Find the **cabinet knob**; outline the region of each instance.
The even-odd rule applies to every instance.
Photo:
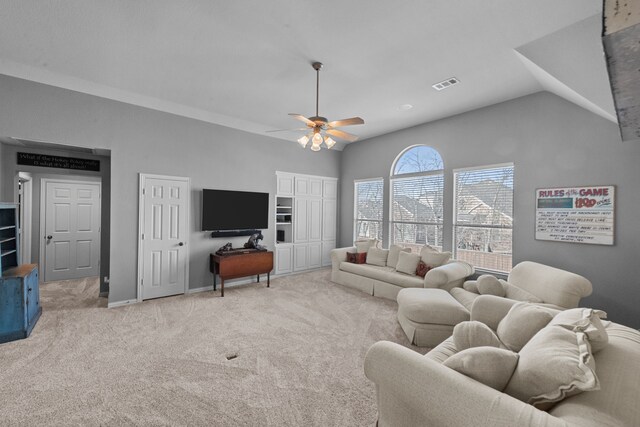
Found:
[[[183,242],[179,242],[178,245],[180,246],[184,246],[184,243]]]
[[[28,288],[28,292],[31,292],[32,290],[32,288]]]

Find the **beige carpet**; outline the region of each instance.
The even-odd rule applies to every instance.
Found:
[[[98,279],[47,283],[41,289],[42,316],[29,339],[0,345],[0,425],[187,425],[244,426],[374,426],[376,419],[375,388],[363,375],[363,360],[368,347],[378,340],[391,340],[408,346],[408,342],[396,320],[396,303],[330,283],[328,269],[273,280],[268,290],[264,283],[228,288],[224,298],[211,292],[159,299],[116,309],[106,309],[106,300],[98,297]]]

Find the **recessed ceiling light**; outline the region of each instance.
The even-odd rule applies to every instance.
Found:
[[[460,82],[456,77],[452,77],[432,85],[433,88],[439,91],[440,91],[447,88]]]
[[[413,105],[409,104],[404,104],[402,105],[401,105],[397,108],[401,111],[407,111],[413,108]]]

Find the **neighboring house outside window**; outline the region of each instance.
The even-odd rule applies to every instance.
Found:
[[[454,170],[454,213],[453,224],[454,258],[471,263],[476,269],[508,273],[512,266],[513,197],[514,164],[503,164],[491,166]]]
[[[384,183],[382,178],[365,180],[356,180],[354,184],[354,240],[361,238],[375,238],[382,241],[383,217],[383,191]]]
[[[435,149],[422,145],[417,145],[409,148],[399,155],[392,168],[390,179],[390,243],[411,248],[414,253],[419,253],[422,246],[428,244],[442,250],[444,171],[444,164],[441,156]]]

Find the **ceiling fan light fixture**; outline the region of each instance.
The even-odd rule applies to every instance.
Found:
[[[314,144],[313,143],[310,149],[312,151],[316,152],[321,150],[321,148],[319,144],[318,145]]]
[[[319,131],[316,131],[313,136],[312,141],[312,142],[314,146],[316,145],[319,147],[322,142],[323,142],[323,138]],[[315,151],[317,151],[316,149]]]
[[[330,137],[328,137],[325,139],[325,143],[328,149],[331,149],[336,143],[337,142]]]
[[[303,147],[301,148],[306,148],[307,145],[309,141],[309,138],[305,135],[303,136],[296,141]]]

